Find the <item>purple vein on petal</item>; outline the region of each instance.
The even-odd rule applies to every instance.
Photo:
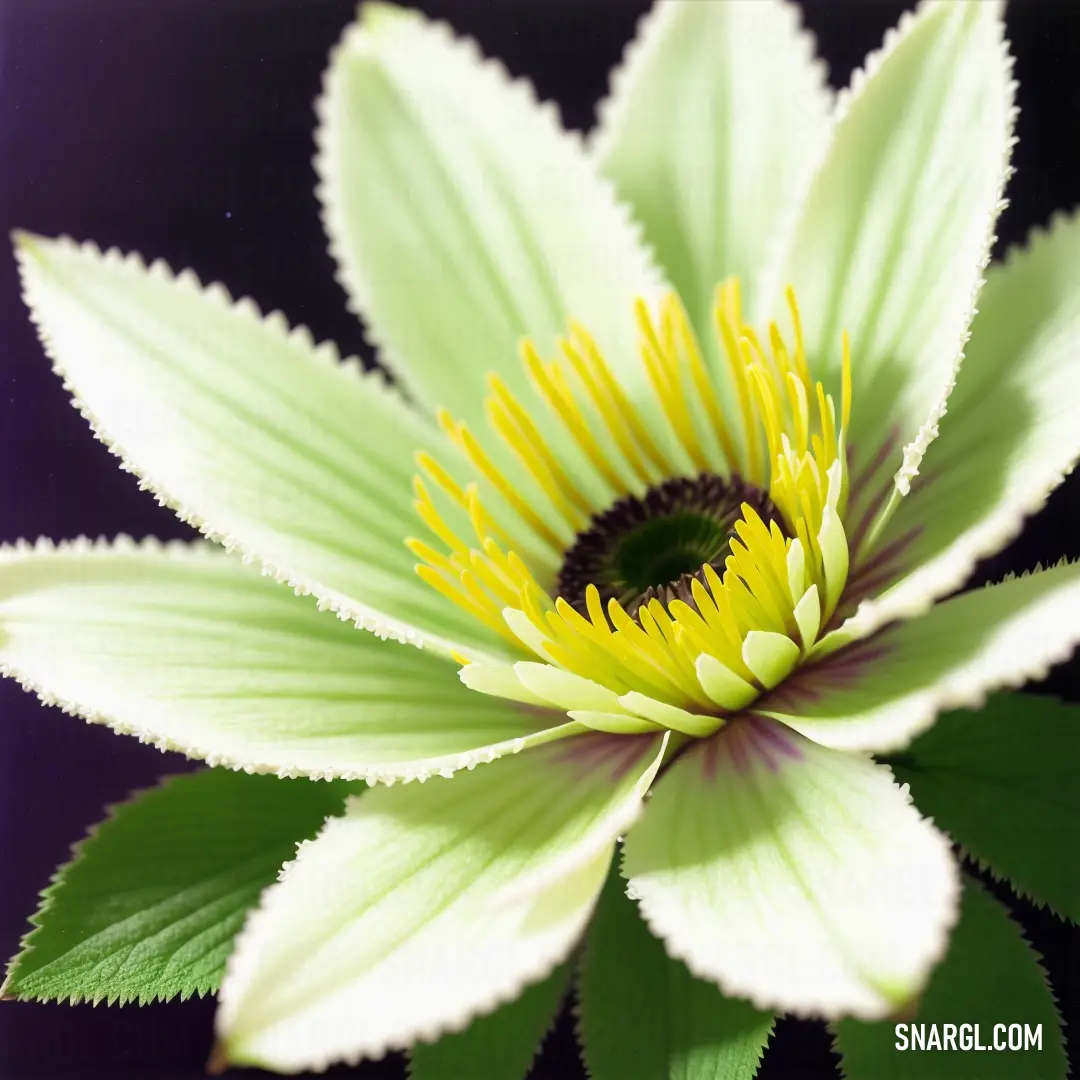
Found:
[[[742,775],[751,772],[755,763],[760,763],[771,773],[778,773],[785,759],[801,760],[802,753],[784,725],[767,717],[755,715],[742,715],[695,749],[704,778],[710,782],[715,781],[721,772],[729,771]]]
[[[849,492],[849,501],[854,504],[860,501],[876,474],[900,446],[899,428],[894,428],[881,444],[871,460],[856,473],[852,477]],[[856,448],[853,444],[848,450],[848,460],[853,462],[856,456]],[[888,497],[890,489],[889,484],[881,484],[880,486]]]
[[[804,755],[789,737],[788,730],[780,723],[765,717],[753,716],[747,720],[751,737],[762,758],[773,773],[779,771],[780,763],[774,754],[800,761]]]
[[[632,735],[616,735],[600,732],[593,732],[572,737],[553,745],[554,760],[578,768],[583,776],[608,768],[608,779],[614,783],[625,778],[640,761],[657,747],[657,736],[652,734]]]
[[[870,666],[877,662],[890,651],[890,633],[885,630],[868,639],[858,641],[831,655],[821,662],[798,671],[782,685],[758,703],[758,707],[790,713],[805,705],[819,701],[825,693],[852,686],[859,682]]]
[[[860,601],[889,583],[903,572],[902,557],[923,532],[923,526],[919,523],[873,554],[871,558],[855,567],[844,593],[843,611],[848,612]]]

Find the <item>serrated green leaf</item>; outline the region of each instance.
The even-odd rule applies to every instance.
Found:
[[[912,1046],[913,1026],[924,1025],[923,1040],[931,1039],[931,1024],[936,1025],[940,1040],[946,1036],[945,1024],[956,1025],[957,1049],[897,1050],[898,1029],[893,1021],[869,1024],[847,1019],[836,1026],[836,1045],[842,1056],[842,1071],[847,1080],[1036,1080],[1061,1080],[1068,1071],[1058,1015],[1037,954],[1031,949],[1003,906],[971,879],[966,880],[960,918],[946,957],[930,980],[921,1006],[906,1030],[908,1044]],[[1041,1049],[993,1050],[995,1035],[1008,1041],[1008,1030],[995,1032],[996,1024],[1041,1026]],[[978,1042],[991,1050],[959,1049],[961,1037],[975,1038],[975,1029],[961,1030],[959,1026],[978,1024]]]
[[[444,1037],[434,1044],[416,1044],[410,1055],[410,1080],[470,1080],[481,1077],[485,1080],[523,1080],[544,1037],[554,1021],[559,1006],[567,990],[572,967],[569,962],[560,966],[546,980],[526,988],[523,994],[491,1015],[477,1019],[465,1031]]]
[[[947,714],[892,763],[897,780],[908,783],[919,809],[931,816],[982,865],[998,876],[1006,877],[1018,892],[1074,921],[1080,921],[1080,868],[1073,853],[1080,850],[1080,788],[1075,781],[1075,763],[1080,757],[1080,707],[1064,705],[1050,698],[1018,694],[992,696],[980,712],[958,711]]]
[[[328,815],[340,813],[346,796],[365,785],[291,780],[217,770],[173,777],[117,806],[74,850],[74,859],[59,869],[32,921],[35,925],[10,967],[2,993],[21,999],[141,1003],[217,991],[235,937],[249,908],[295,852],[296,843],[314,835]]]
[[[662,944],[649,932],[634,903],[625,894],[625,881],[613,870],[605,886],[587,940],[580,981],[581,1009],[579,1030],[586,1064],[593,1080],[750,1080],[756,1073],[775,1020],[772,1015],[758,1011],[743,1000],[724,997],[714,985],[695,979],[681,962],[668,958]]]

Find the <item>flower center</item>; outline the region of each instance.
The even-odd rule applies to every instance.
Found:
[[[438,419],[450,443],[444,463],[419,452],[415,507],[431,535],[407,539],[425,581],[503,638],[511,651],[462,654],[462,680],[477,690],[534,704],[547,702],[588,727],[624,733],[666,727],[692,735],[709,734],[815,654],[846,585],[849,555],[844,523],[848,492],[846,439],[851,403],[850,354],[846,333],[830,375],[840,403],[810,372],[795,295],[788,289],[791,338],[772,322],[761,336],[743,319],[738,281],[719,285],[712,312],[717,347],[706,355],[676,294],[668,294],[653,308],[643,299],[635,304],[641,362],[614,352],[615,367],[586,328],[572,321],[554,359],[543,359],[529,340],[520,345],[524,372],[515,384],[490,374],[484,410],[491,432],[478,434],[443,410]]]
[[[582,614],[587,613],[586,590],[594,584],[604,602],[614,599],[633,617],[654,598],[666,604],[677,598],[696,610],[690,581],[704,582],[703,567],[707,564],[721,572],[745,502],[752,506],[766,522],[780,521],[780,513],[764,491],[734,476],[729,479],[706,471],[695,478],[675,477],[652,487],[642,498],[630,494],[590,520],[589,527],[578,535],[565,555],[556,583],[557,593]]]

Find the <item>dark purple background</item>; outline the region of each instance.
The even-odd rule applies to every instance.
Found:
[[[0,231],[20,226],[47,234],[68,233],[186,265],[310,326],[318,338],[333,337],[345,351],[363,351],[361,336],[332,277],[312,191],[312,103],[328,50],[353,13],[351,0],[0,0]],[[20,303],[13,263],[0,248],[0,433],[3,504],[0,539],[84,534],[189,535],[185,527],[141,492],[90,433],[51,373]],[[14,952],[37,894],[72,842],[116,800],[186,762],[49,709],[7,682],[0,686],[3,740],[0,830],[5,885],[0,902],[0,955]],[[213,1004],[206,1001],[136,1008],[0,1005],[0,1077],[199,1077],[208,1047]],[[1021,83],[1018,165],[1000,232],[1006,244],[1080,197],[1080,7],[1030,0],[1013,5],[1008,19]],[[585,126],[644,4],[641,0],[509,0],[490,2],[433,0],[420,6],[453,22],[559,102],[570,125]],[[898,2],[808,0],[803,8],[839,84],[902,10]],[[1080,483],[1068,483],[1016,544],[986,568],[986,578],[1080,551]],[[1026,904],[1015,908],[1042,953],[1065,1013],[1077,1016],[1080,985],[1080,935]],[[784,1024],[761,1073],[765,1079],[835,1077],[821,1026]],[[536,1078],[578,1077],[570,1026],[564,1018],[535,1069]],[[1056,671],[1049,688],[1080,702],[1076,666]],[[399,1061],[331,1075],[402,1076]]]

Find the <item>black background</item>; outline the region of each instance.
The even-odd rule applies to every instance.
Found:
[[[312,107],[327,52],[354,11],[350,0],[0,0],[0,227],[70,234],[194,267],[205,281],[217,279],[341,344],[344,352],[364,352],[361,335],[332,276],[312,189]],[[19,300],[12,259],[0,248],[0,539],[127,533],[185,537],[187,529],[142,492],[90,433],[51,374]],[[112,801],[187,763],[52,710],[6,681],[0,688],[0,867],[0,954],[13,954],[40,889],[69,847]],[[212,1001],[122,1008],[0,1004],[0,1077],[200,1077],[210,1041]],[[1080,4],[1029,0],[1012,5],[1008,18],[1021,88],[1017,168],[999,231],[1002,245],[1021,240],[1029,227],[1080,201]],[[419,6],[452,22],[559,103],[569,126],[584,128],[646,3],[642,0],[431,0]],[[805,0],[805,16],[839,86],[899,15],[903,5],[887,0]],[[984,579],[1080,551],[1080,483],[1070,482],[1058,491],[1016,544],[983,568]],[[1014,908],[1044,958],[1065,1015],[1080,1018],[1080,933],[1021,902]],[[775,1037],[761,1075],[764,1079],[835,1077],[828,1038],[820,1025],[784,1023]],[[569,1018],[563,1018],[536,1065],[534,1078],[579,1077]],[[1080,702],[1079,661],[1054,672],[1045,688]],[[393,1060],[328,1075],[402,1077],[402,1064]]]

